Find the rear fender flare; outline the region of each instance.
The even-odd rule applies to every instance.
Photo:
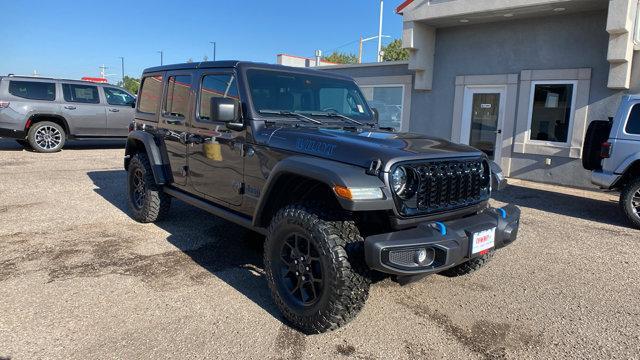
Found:
[[[157,144],[153,135],[139,130],[130,132],[127,141],[125,151],[125,161],[124,166],[127,170],[131,157],[136,153],[142,151],[146,153],[151,164],[154,177],[157,184],[162,185],[167,184],[171,182],[170,169],[169,163],[165,155],[167,153],[162,151],[163,146]]]

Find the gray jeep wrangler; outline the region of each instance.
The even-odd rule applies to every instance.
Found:
[[[586,136],[582,160],[584,168],[592,171],[591,182],[603,189],[621,191],[620,208],[633,226],[640,228],[640,95],[626,95],[622,100],[616,115],[608,121],[594,121],[590,123]]]
[[[161,66],[144,70],[135,118],[128,138],[124,165],[128,172],[128,200],[133,218],[141,222],[153,222],[169,216],[169,206],[173,197],[265,235],[264,258],[265,273],[274,301],[291,324],[306,333],[318,333],[337,328],[356,316],[364,305],[371,281],[387,273],[403,283],[429,274],[464,275],[482,267],[497,250],[513,242],[518,234],[520,212],[517,207],[491,208],[488,203],[492,190],[505,184],[499,168],[477,149],[418,134],[396,133],[378,128],[376,111],[370,108],[353,79],[315,70],[233,61],[222,61]]]

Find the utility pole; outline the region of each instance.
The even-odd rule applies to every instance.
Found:
[[[380,0],[380,7],[379,22],[378,43],[377,52],[377,56],[378,62],[382,62],[382,57],[381,53],[382,49],[382,35],[383,15],[383,4],[384,0]]]
[[[119,57],[121,60],[122,79],[122,85],[124,88],[125,83],[125,79],[124,62],[124,57]]]
[[[100,74],[101,78],[106,78],[106,74],[105,70],[109,68],[107,67],[103,64],[103,65],[99,67],[100,71]]]
[[[210,41],[210,44],[214,45],[213,46],[213,61],[216,61],[216,42],[214,41]]]
[[[373,37],[364,38],[360,37],[359,45],[359,49],[358,62],[361,63],[362,63],[363,50],[363,43],[369,41],[376,39],[385,38],[390,38],[390,36],[386,35],[383,35],[379,36],[371,36]]]
[[[158,51],[156,52],[160,54],[160,64],[162,67],[163,63],[163,50]]]

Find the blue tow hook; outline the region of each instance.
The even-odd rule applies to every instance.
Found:
[[[447,233],[446,225],[444,223],[440,222],[435,222],[434,224],[437,226],[442,236],[445,236]]]
[[[498,208],[497,210],[500,214],[503,219],[506,219],[507,215],[507,214],[506,210],[502,208]]]

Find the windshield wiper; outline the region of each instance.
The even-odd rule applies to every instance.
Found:
[[[364,126],[365,124],[340,113],[339,112],[331,111],[332,112],[312,113],[311,114],[311,115],[318,116],[324,116],[328,117],[339,118],[350,122],[360,126]]]
[[[312,118],[302,114],[295,112],[288,111],[282,110],[261,110],[257,111],[261,114],[278,115],[284,116],[295,117],[314,124],[322,125],[325,124],[321,121]]]

